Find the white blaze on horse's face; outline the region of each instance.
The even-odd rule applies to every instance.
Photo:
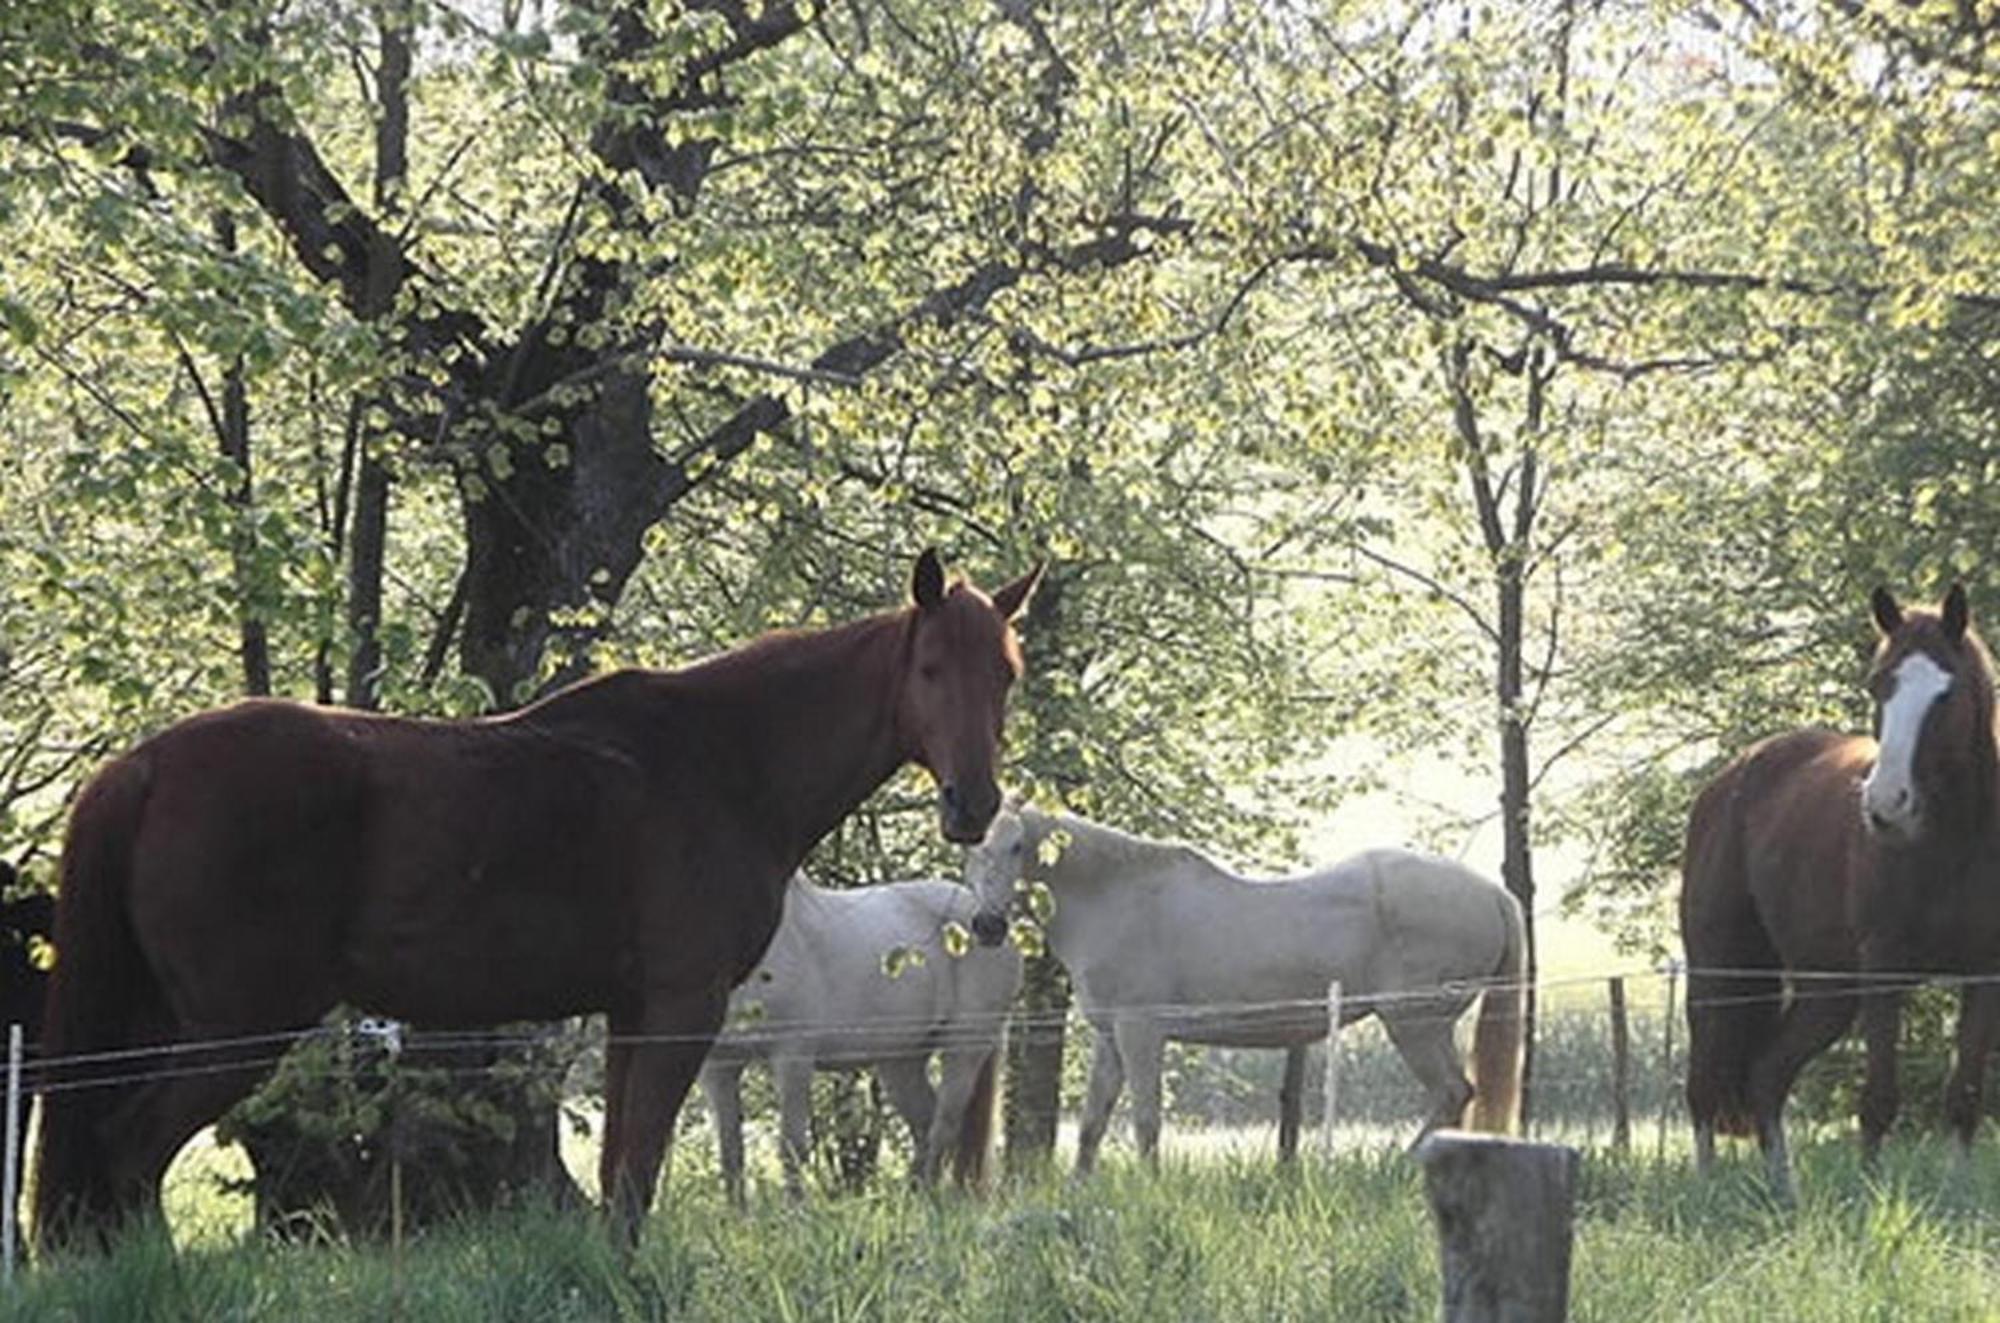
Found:
[[[1916,753],[1927,715],[1951,688],[1953,675],[1924,652],[1912,652],[1895,667],[1892,691],[1880,707],[1879,751],[1874,766],[1862,784],[1861,795],[1864,814],[1869,824],[1907,837],[1919,834],[1922,824],[1922,806],[1915,779]]]

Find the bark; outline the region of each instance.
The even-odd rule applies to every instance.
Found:
[[[228,367],[223,383],[221,448],[236,467],[227,497],[235,518],[232,547],[239,625],[239,646],[245,694],[261,696],[271,693],[271,666],[268,632],[257,588],[258,579],[250,411],[241,356]],[[233,238],[233,223],[223,221]]]
[[[1008,1036],[1004,1092],[1004,1159],[1008,1172],[1021,1173],[1044,1169],[1053,1162],[1060,1117],[1067,1015],[1073,997],[1066,973],[1052,955],[1045,952],[1026,961],[1016,1027]],[[1042,578],[1022,625],[1023,645],[1030,655],[1020,705],[1034,716],[1038,728],[1063,721],[1052,682],[1073,650],[1062,628],[1063,606],[1071,573],[1067,566],[1052,565]],[[1042,780],[1060,781],[1061,769],[1041,768]]]
[[[331,1083],[236,1123],[255,1170],[252,1183],[259,1224],[273,1230],[311,1224],[313,1210],[332,1209],[350,1234],[384,1234],[394,1222],[418,1226],[534,1190],[561,1204],[582,1199],[560,1160],[558,1107],[536,1050],[426,1044],[419,1030],[404,1060],[372,1063],[378,1087],[386,1087],[396,1100],[378,1128],[300,1125],[304,1112],[337,1119],[356,1082]],[[356,400],[344,490],[351,491],[351,524],[347,530],[349,658],[346,702],[365,710],[379,707],[383,661],[380,639],[392,473],[384,452],[394,437],[367,420],[393,415],[394,397],[386,392]],[[378,11],[376,158],[373,197],[378,217],[395,213],[407,171],[409,116],[407,85],[412,69],[409,10],[391,0]],[[408,271],[387,228],[369,231],[370,255],[355,312],[380,326],[392,318]],[[505,1121],[495,1126],[463,1104],[473,1097]],[[402,1208],[391,1209],[392,1191],[400,1192]]]
[[[348,582],[349,667],[346,702],[351,706],[372,710],[379,705],[382,658],[380,636],[391,481],[383,451],[389,438],[374,434],[369,420],[386,410],[363,407],[358,418],[362,429],[352,484],[353,520],[349,541]],[[407,175],[409,121],[408,81],[412,70],[410,14],[400,0],[388,0],[378,11],[379,57],[376,74],[377,104],[373,198],[378,218],[393,216]],[[399,296],[406,267],[390,249],[395,237],[379,228],[370,235],[371,251],[358,314],[379,324],[386,319]]]
[[[1575,1197],[1580,1155],[1570,1148],[1447,1131],[1433,1133],[1419,1144],[1413,1154],[1422,1169],[1440,1245],[1442,1298],[1440,1317],[1447,1323],[1560,1323],[1568,1317]]]
[[[1061,1110],[1061,1090],[1066,1039],[1064,1020],[1072,997],[1066,973],[1052,955],[1043,953],[1026,961],[1016,1029],[1008,1035],[1004,1099],[1004,1152],[1007,1171],[1017,1174],[1044,1170],[1053,1162]]]

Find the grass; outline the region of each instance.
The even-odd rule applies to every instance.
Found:
[[[420,1237],[398,1254],[333,1238],[311,1245],[275,1245],[219,1232],[214,1217],[177,1251],[159,1234],[129,1237],[110,1256],[37,1266],[0,1305],[5,1317],[42,1320],[594,1320],[600,1319],[1433,1320],[1437,1309],[1436,1247],[1417,1171],[1396,1149],[1379,1147],[1281,1173],[1259,1154],[1228,1147],[1184,1154],[1157,1176],[1117,1159],[1089,1183],[1052,1180],[1012,1186],[985,1200],[893,1190],[793,1207],[768,1196],[733,1214],[686,1144],[681,1169],[629,1265],[613,1252],[594,1219],[532,1210],[467,1221]],[[1571,1315],[1574,1320],[2000,1320],[2000,1155],[1987,1151],[1967,1172],[1952,1173],[1943,1143],[1902,1140],[1876,1174],[1863,1173],[1847,1139],[1829,1133],[1799,1146],[1800,1207],[1780,1210],[1764,1196],[1755,1159],[1740,1155],[1711,1180],[1698,1181],[1682,1162],[1588,1154],[1579,1199]]]

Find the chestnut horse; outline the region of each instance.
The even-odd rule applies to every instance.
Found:
[[[1869,677],[1878,740],[1814,728],[1774,737],[1740,755],[1700,793],[1692,809],[1685,850],[1680,922],[1689,972],[1690,1067],[1687,1090],[1700,1169],[1712,1165],[1715,1133],[1755,1134],[1764,1150],[1773,1190],[1784,1200],[1793,1194],[1781,1114],[1800,1068],[1843,1034],[1860,1013],[1868,1065],[1859,1110],[1864,1152],[1872,1158],[1897,1111],[1896,1054],[1904,994],[1928,976],[1975,976],[1961,986],[1956,1059],[1944,1104],[1964,1154],[1980,1118],[1984,1068],[2000,1028],[2000,986],[1984,978],[2000,971],[2000,878],[1995,872],[1996,752],[1993,681],[1988,653],[1970,626],[1965,591],[1955,584],[1938,612],[1902,610],[1885,589],[1875,589],[1871,606],[1882,636]]]
[[[337,1003],[430,1026],[478,1026],[604,1011],[610,1020],[601,1185],[614,1228],[629,1245],[650,1203],[673,1121],[719,1027],[731,988],[755,967],[778,923],[786,882],[810,848],[905,762],[923,764],[937,781],[942,834],[976,842],[1000,804],[995,765],[1007,692],[1022,668],[1012,630],[1040,568],[993,594],[945,580],[935,552],[917,559],[911,606],[821,631],[776,634],[676,672],[622,670],[576,684],[509,716],[458,722],[421,721],[272,701],[247,701],[172,725],[102,769],[75,805],[64,855],[45,1052],[57,1074],[44,1103],[36,1203],[38,1236],[68,1237],[156,1207],[161,1174],[183,1142],[260,1082],[274,1035],[312,1026]]]

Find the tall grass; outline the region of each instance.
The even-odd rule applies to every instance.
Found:
[[[418,1238],[401,1252],[329,1239],[304,1246],[204,1237],[175,1250],[161,1234],[132,1236],[107,1256],[37,1265],[0,1306],[6,1318],[98,1320],[754,1320],[1429,1320],[1437,1316],[1437,1253],[1417,1170],[1397,1149],[1375,1148],[1287,1172],[1239,1151],[1176,1160],[1157,1176],[1116,1158],[1094,1181],[1018,1184],[981,1199],[891,1189],[794,1207],[770,1197],[734,1214],[706,1175],[680,1173],[629,1263],[614,1252],[594,1218],[532,1209],[465,1221]],[[1784,1211],[1765,1198],[1755,1158],[1735,1157],[1712,1180],[1696,1180],[1678,1156],[1665,1163],[1592,1152],[1584,1164],[1573,1280],[1573,1320],[1963,1320],[2000,1318],[2000,1160],[1992,1153],[1955,1175],[1943,1143],[1899,1141],[1880,1172],[1864,1174],[1846,1136],[1826,1135],[1800,1145],[1801,1206]]]

